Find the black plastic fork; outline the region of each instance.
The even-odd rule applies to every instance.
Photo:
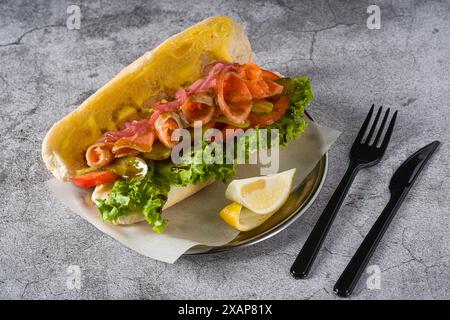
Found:
[[[302,279],[307,277],[317,255],[324,241],[334,219],[356,175],[360,169],[376,165],[382,159],[390,140],[394,127],[397,115],[397,110],[391,119],[381,144],[379,144],[385,126],[389,115],[390,109],[388,108],[384,115],[382,122],[372,143],[371,141],[382,113],[382,107],[379,108],[369,132],[366,138],[362,141],[370,122],[374,112],[374,106],[373,104],[354,142],[350,152],[350,164],[345,174],[312,231],[296,259],[291,268],[291,273],[294,278]]]

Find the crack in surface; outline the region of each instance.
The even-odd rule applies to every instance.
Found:
[[[405,242],[405,233],[407,230],[407,228],[404,228],[402,233],[401,240],[401,245],[408,253],[412,258],[414,260],[421,264],[424,264],[423,261],[417,258],[406,245]]]
[[[411,262],[416,261],[414,258],[412,259],[410,259],[399,264],[389,267],[385,269],[381,270],[382,273],[392,269],[398,268]]]
[[[31,281],[27,281],[25,285],[21,295],[21,299],[24,299],[24,297],[29,286],[33,284],[37,283],[41,280],[33,280]]]
[[[138,12],[139,10],[139,8],[137,8],[132,12],[131,13],[131,14],[142,19],[145,23],[150,23],[150,20],[146,17],[143,15],[142,15]]]
[[[58,24],[49,24],[51,25],[46,25],[38,27],[36,27],[26,31],[21,35],[14,41],[9,43],[4,44],[0,44],[0,47],[5,47],[18,45],[22,44],[22,41],[25,36],[39,30],[47,28],[64,27],[66,27],[66,25]]]
[[[319,29],[313,30],[303,30],[299,32],[312,33],[312,39],[309,54],[309,59],[313,65],[315,67],[316,67],[313,56],[314,54],[314,48],[317,34],[321,32],[331,30],[340,26],[353,26],[358,25],[355,23],[335,23],[334,25],[327,27]]]
[[[317,32],[314,32],[312,36],[312,38],[309,54],[309,59],[313,65],[315,67],[316,67],[315,63],[313,59],[314,52],[314,48],[316,39]]]
[[[358,24],[356,23],[336,23],[330,26],[318,29],[311,29],[301,30],[298,32],[309,33],[317,33],[334,29],[335,28],[342,26],[346,26],[348,27],[355,26]]]
[[[321,288],[315,291],[311,294],[304,299],[306,300],[310,300],[318,293],[323,290],[325,289],[323,288]]]
[[[352,221],[348,220],[347,221],[354,229],[359,234],[362,239],[363,239],[367,236],[363,234],[359,227],[356,226]],[[360,227],[364,227],[365,223],[364,224]]]
[[[326,2],[329,10],[333,16],[333,20],[335,24],[337,21],[336,15],[333,9],[332,8],[329,0],[326,1]]]
[[[413,15],[408,17],[412,18],[408,27],[408,32],[405,45],[405,51],[410,54],[413,60],[413,64],[417,69],[417,63],[416,58],[414,54],[411,50],[410,45],[410,41],[413,28],[415,24],[415,19],[416,5],[417,4],[413,3]]]
[[[5,84],[8,88],[10,85],[8,81],[1,75],[0,76],[0,80],[5,83]]]
[[[427,266],[427,264],[423,261],[415,256],[407,246],[406,247],[405,240],[405,233],[407,229],[408,228],[404,228],[402,234],[401,241],[401,245],[408,253],[410,255],[412,259],[402,264],[405,264],[414,261],[425,267],[424,269],[425,275],[425,281],[432,297],[434,298],[433,290],[431,286],[430,282],[427,276],[427,269],[436,265]]]
[[[332,255],[336,255],[347,258],[351,258],[352,257],[351,255],[347,255],[339,253],[333,252],[325,246],[323,246],[324,250],[328,253]]]

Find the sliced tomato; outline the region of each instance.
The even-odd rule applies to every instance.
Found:
[[[285,96],[280,96],[274,103],[274,107],[272,112],[267,114],[257,114],[251,113],[248,118],[252,126],[256,126],[263,127],[270,125],[277,121],[285,114],[289,107],[289,97]]]
[[[120,178],[120,176],[112,172],[108,171],[98,171],[94,172],[88,173],[78,176],[72,178],[72,182],[79,187],[86,188],[88,188],[107,183],[112,182]]]

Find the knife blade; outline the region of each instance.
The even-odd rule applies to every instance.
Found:
[[[438,141],[434,141],[417,151],[401,164],[399,168],[395,172],[392,177],[389,188],[391,191],[396,190],[403,188],[409,190],[419,175],[419,174],[429,159],[439,146],[440,142]]]
[[[391,196],[388,203],[369,232],[334,286],[334,291],[338,296],[347,297],[351,295],[363,271],[366,267],[377,246],[399,208],[422,170],[426,164],[438,147],[440,143],[439,141],[434,141],[416,152],[403,162],[393,175],[390,182],[389,188]]]

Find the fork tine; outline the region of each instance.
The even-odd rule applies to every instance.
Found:
[[[385,136],[381,144],[380,148],[383,150],[385,150],[390,140],[393,130],[398,112],[396,110],[391,120]]]
[[[355,143],[357,143],[361,141],[367,128],[373,113],[374,109],[374,103],[366,117],[362,126],[361,127],[355,140]]]
[[[382,106],[379,108],[374,121],[372,125],[366,140],[366,144],[369,144],[371,139],[373,135],[380,117],[382,110]]]
[[[378,132],[374,141],[373,146],[375,147],[377,146],[379,141],[381,137],[381,135],[383,131],[388,117],[390,112],[390,108],[388,108],[384,116]]]

